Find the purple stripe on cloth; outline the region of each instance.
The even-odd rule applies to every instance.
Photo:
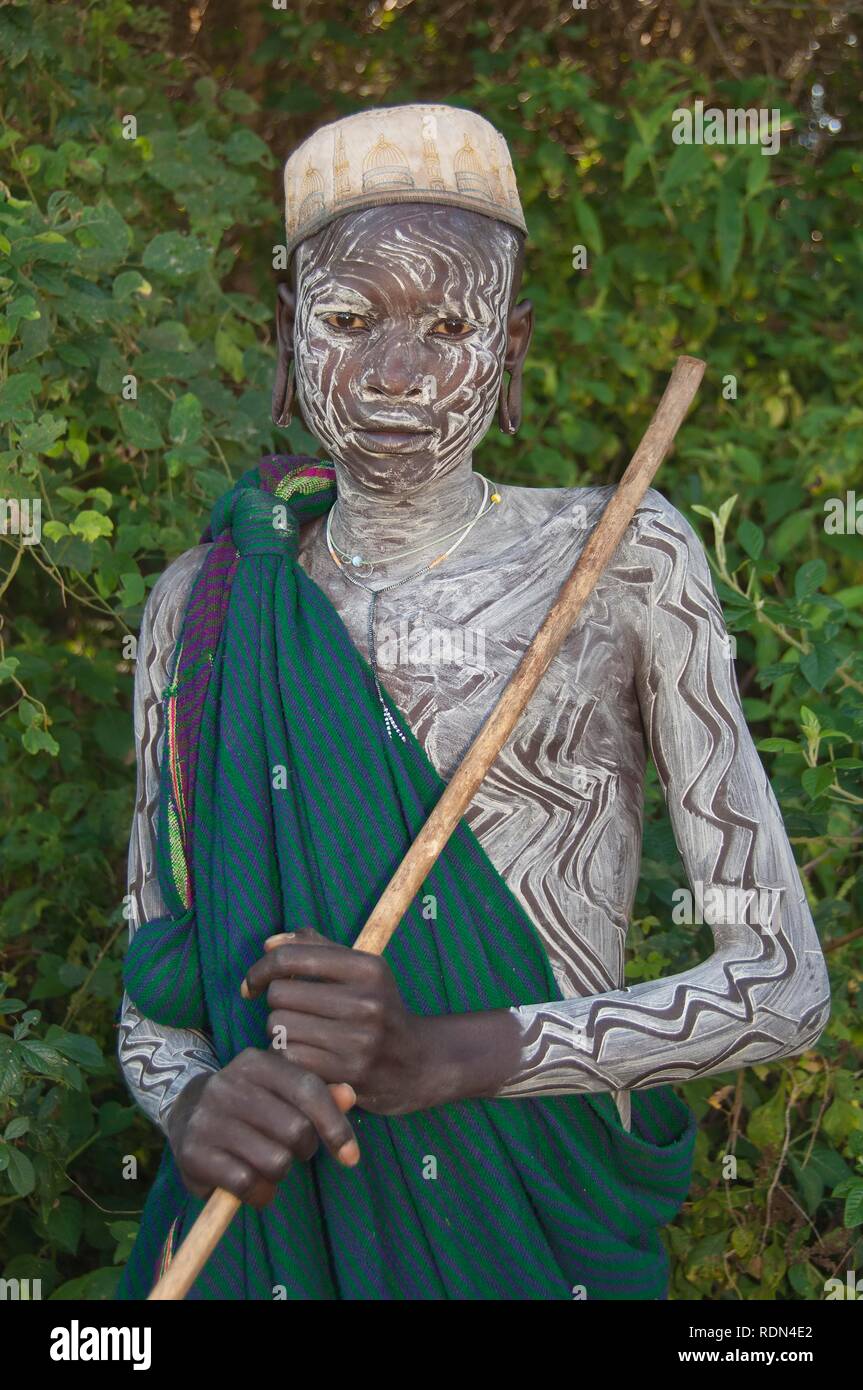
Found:
[[[208,524],[199,543],[211,543],[211,548],[192,587],[183,624],[181,657],[173,676],[173,684],[178,686],[175,710],[176,749],[182,793],[187,813],[186,837],[184,851],[190,885],[193,859],[194,798],[198,755],[197,733],[208,691],[213,659],[226,616],[239,556],[229,533],[214,541]],[[334,481],[334,470],[311,456],[274,454],[261,458],[258,468],[262,486],[272,493],[287,473],[301,471],[304,475]]]

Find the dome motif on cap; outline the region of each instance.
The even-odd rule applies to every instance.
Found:
[[[324,180],[320,173],[309,160],[305,169],[301,191],[301,200],[298,215],[299,222],[311,221],[325,212],[324,187]]]
[[[454,164],[457,188],[461,191],[494,202],[489,183],[483,172],[483,166],[467,134],[465,134],[463,144],[456,154]]]
[[[411,188],[415,186],[415,181],[412,175],[404,153],[381,132],[375,145],[370,148],[363,162],[363,189],[370,191],[388,188]]]

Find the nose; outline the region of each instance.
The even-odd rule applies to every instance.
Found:
[[[362,390],[367,399],[378,399],[419,401],[425,398],[424,378],[412,343],[400,335],[394,335],[385,342],[375,344],[373,359],[369,364],[362,378]]]

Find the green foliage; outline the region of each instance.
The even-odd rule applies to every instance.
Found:
[[[373,36],[274,10],[240,72],[255,97],[174,54],[168,11],[111,0],[91,8],[37,4],[0,7],[0,50],[6,67],[0,138],[0,497],[41,501],[42,544],[30,546],[8,526],[0,537],[0,593],[9,607],[0,635],[3,899],[0,922],[0,1273],[37,1279],[57,1297],[109,1298],[159,1155],[156,1132],[129,1106],[112,1056],[125,926],[125,853],[135,788],[130,702],[134,638],[148,590],[167,562],[197,539],[210,501],[263,451],[317,449],[300,427],[281,433],[270,426],[272,249],[282,240],[275,161],[311,126],[369,102],[440,98],[482,110],[510,139],[531,234],[525,284],[539,323],[527,370],[524,428],[513,441],[492,431],[477,462],[492,477],[533,486],[604,482],[619,476],[680,351],[706,357],[710,370],[659,486],[702,529],[731,631],[744,703],[801,865],[803,886],[829,954],[835,1006],[816,1052],[686,1087],[701,1122],[694,1186],[670,1233],[674,1298],[820,1298],[829,1275],[863,1265],[859,1042],[863,689],[860,533],[843,524],[863,437],[859,152],[839,143],[817,160],[787,135],[775,158],[750,147],[674,146],[670,113],[701,95],[731,106],[776,106],[800,125],[786,90],[758,76],[709,88],[683,59],[628,64],[613,89],[596,87],[591,61],[560,50],[552,25],[492,46],[479,13],[451,81],[453,53],[436,23],[382,11]],[[708,934],[671,924],[671,892],[683,877],[655,778],[649,782],[643,869],[632,932],[631,979],[688,968],[712,948]]]

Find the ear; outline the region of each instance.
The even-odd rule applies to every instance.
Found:
[[[276,315],[276,329],[278,346],[276,371],[272,399],[272,420],[277,426],[286,427],[290,422],[294,391],[294,361],[293,342],[296,301],[294,293],[287,284],[280,284],[277,292]]]
[[[507,344],[504,363],[505,369],[512,374],[521,371],[532,338],[534,326],[534,310],[531,301],[523,300],[512,308],[509,314],[507,326]]]
[[[516,433],[521,423],[522,407],[522,370],[533,333],[534,315],[532,303],[525,299],[510,310],[507,325],[507,342],[504,359],[504,373],[501,380],[499,403],[499,425],[503,432],[512,435]],[[508,370],[510,378],[507,386],[505,375]]]

